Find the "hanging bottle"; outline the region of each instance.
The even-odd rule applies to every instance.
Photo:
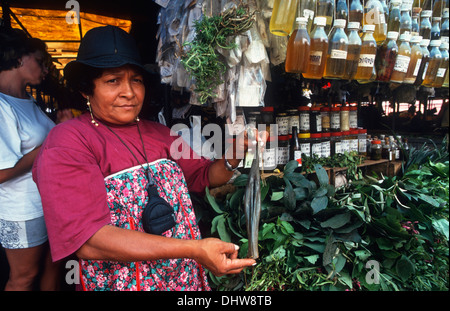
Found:
[[[315,27],[314,27],[310,37],[310,43],[311,41],[309,60],[306,72],[302,76],[307,79],[320,79],[323,77],[324,69],[325,64],[328,50],[328,37],[326,36],[324,28],[326,23],[326,17],[316,17],[314,20]]]
[[[410,6],[407,4],[402,4],[400,8],[401,14],[399,32],[399,33],[400,38],[402,34],[406,32],[409,33],[411,32],[411,28],[412,20],[410,14]]]
[[[398,32],[388,32],[387,39],[382,45],[378,48],[377,53],[375,60],[375,64],[377,75],[377,80],[385,82],[389,81],[394,67],[398,52],[398,47],[396,43],[398,36]]]
[[[423,0],[414,0],[413,3],[412,7],[412,11],[413,15],[416,14],[419,16],[420,16],[420,14],[422,10],[422,9],[421,5],[423,4]],[[391,1],[392,3],[392,0]]]
[[[269,26],[270,32],[275,35],[281,36],[285,36],[289,35],[292,31],[297,12],[298,0],[274,0],[273,8]]]
[[[348,80],[352,80],[356,74],[358,66],[362,43],[361,39],[358,33],[360,24],[357,22],[350,22],[347,28],[349,32],[348,38],[348,42],[347,57],[345,65],[344,74],[342,78]]]
[[[404,78],[408,69],[411,57],[411,50],[409,42],[410,40],[410,33],[404,33],[400,35],[400,44],[398,53],[390,81],[397,83],[403,83]]]
[[[441,17],[433,17],[432,20],[431,36],[431,40],[440,40],[440,25]]]
[[[307,68],[309,55],[310,51],[310,38],[306,29],[307,21],[306,17],[298,17],[296,20],[298,25],[297,28],[291,35],[288,42],[286,59],[285,64],[285,71],[292,73],[301,73],[305,72]]]
[[[401,15],[400,8],[401,0],[391,0],[391,7],[389,16],[387,32],[392,31],[399,32]]]
[[[441,39],[442,42],[446,42],[449,43],[449,9],[444,9],[444,12],[442,18],[442,22],[440,31]]]
[[[325,68],[324,78],[331,79],[335,79],[342,78],[344,73],[343,69],[345,66],[348,51],[348,38],[344,30],[346,24],[346,20],[342,19],[335,19],[334,23],[334,27],[329,36],[328,43],[328,51],[326,63]]]
[[[384,14],[384,21],[386,21],[382,24],[383,28],[383,31],[386,36],[387,34],[387,25],[389,18],[389,12],[390,14],[389,8],[387,4],[386,0],[380,0],[380,2],[383,8]]]
[[[447,70],[444,81],[442,87],[444,87],[448,88],[450,84],[449,83],[449,70]]]
[[[418,36],[419,34],[420,29],[418,21],[419,20],[419,16],[417,14],[413,13],[411,27],[411,35],[414,36]]]
[[[347,0],[337,0],[336,6],[335,19],[342,19],[346,21],[348,20],[349,10],[347,4]]]
[[[316,0],[300,0],[300,5],[299,7],[300,11],[298,15],[299,17],[303,17],[307,18],[307,27],[308,34],[310,34],[312,29],[313,21],[315,16],[316,6]]]
[[[363,14],[364,10],[361,0],[352,0],[350,1],[349,14],[349,23],[352,22],[358,22],[360,26],[362,26],[363,20]]]
[[[301,151],[300,144],[298,138],[298,131],[296,126],[292,127],[292,135],[291,139],[289,143],[289,161],[296,160],[299,164],[300,167],[302,163]]]
[[[435,0],[433,5],[432,14],[433,17],[441,17],[443,13],[443,11],[445,7],[445,0]]]
[[[403,82],[407,84],[412,84],[416,81],[417,75],[419,71],[422,59],[422,50],[420,46],[420,43],[422,39],[420,36],[413,36],[410,41],[411,45],[411,59]]]
[[[360,81],[368,80],[371,78],[374,66],[375,66],[375,60],[377,52],[377,46],[374,36],[373,38],[373,33],[375,29],[375,25],[365,25],[363,29],[364,34],[362,40],[362,44],[356,73],[353,79]]]
[[[442,57],[439,67],[438,71],[437,69],[436,77],[433,83],[432,82],[432,87],[436,88],[440,88],[443,85],[446,73],[447,73],[449,65],[449,55],[448,51],[449,47],[449,43],[445,42],[442,42],[440,46],[440,50]]]
[[[385,41],[386,35],[384,27],[385,22],[385,17],[383,7],[379,0],[365,0],[364,15],[364,25],[375,25],[374,37],[377,43],[380,44]]]
[[[439,47],[441,43],[440,40],[432,40],[430,43],[431,48],[430,53],[430,58],[427,70],[425,74],[425,77],[422,83],[422,85],[427,87],[431,87],[432,83],[433,83],[440,65],[440,64],[442,57]]]
[[[420,86],[422,83],[425,76],[425,74],[427,70],[430,58],[430,53],[428,49],[428,46],[430,41],[426,39],[422,39],[420,43],[420,45],[422,52],[422,59],[417,76],[417,77],[414,83],[415,86]]]
[[[326,24],[324,29],[327,36],[329,34],[333,22],[334,16],[334,11],[335,1],[333,0],[317,0],[316,4],[317,4],[316,16],[319,17],[325,17],[326,19]]]
[[[422,6],[422,13],[424,9],[425,10],[429,10],[431,11],[433,7],[432,5],[433,1],[434,0],[424,0]]]
[[[431,15],[431,10],[423,10],[421,14],[421,18],[419,35],[422,36],[423,39],[430,40],[431,38],[431,27],[432,27],[430,19]]]

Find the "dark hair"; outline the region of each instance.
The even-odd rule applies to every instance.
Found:
[[[18,29],[8,29],[0,28],[0,72],[3,71],[10,70],[19,66],[19,60],[25,55],[33,53],[37,51],[41,51],[46,57],[50,57],[48,56],[46,43],[41,40],[36,38],[31,38],[26,35],[22,30]]]

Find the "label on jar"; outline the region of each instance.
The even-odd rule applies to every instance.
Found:
[[[296,160],[299,164],[299,166],[302,166],[302,159],[301,154],[302,156],[302,151],[300,150],[295,150],[294,153],[294,159],[292,160]]]
[[[367,151],[366,140],[365,138],[361,138],[360,140],[359,138],[358,148],[358,152],[361,153],[366,153]]]
[[[422,76],[422,80],[426,79],[425,78],[429,63],[427,62],[424,67],[423,75]]]
[[[331,153],[331,145],[329,140],[327,141],[323,141],[321,144],[321,157],[330,157]]]
[[[350,150],[350,140],[348,139],[343,139],[341,144],[342,152],[342,153],[347,152],[351,151]]]
[[[416,63],[415,70],[414,68],[413,76],[416,77],[419,71],[422,59],[418,59]]]
[[[310,143],[300,143],[300,148],[302,153],[309,157],[311,156]]]
[[[349,116],[349,127],[352,128],[356,128],[358,127],[357,122],[357,111],[350,111]]]
[[[335,142],[335,154],[339,154],[343,153],[342,142],[338,141],[339,142]]]
[[[340,50],[336,49],[332,49],[330,54],[330,58],[335,59],[346,59],[347,57],[347,51]]]
[[[375,54],[360,54],[359,58],[358,67],[373,67],[375,62]]]
[[[448,68],[440,68],[437,70],[436,77],[440,77],[441,78],[445,76],[446,70]]]
[[[311,65],[320,66],[322,59],[322,51],[311,51],[310,54],[310,63]]]
[[[289,121],[289,117],[285,116],[287,117],[282,116],[284,117],[276,117],[276,122],[278,126],[278,135],[287,135],[288,133]]]
[[[338,113],[333,113],[332,112],[330,120],[331,118],[330,126],[331,124],[331,129],[340,129],[340,114]]]
[[[354,151],[358,152],[358,139],[350,139],[349,149],[350,153],[352,151]]]
[[[316,123],[316,132],[322,132],[322,116],[319,114],[318,113],[315,117]]]
[[[311,154],[316,156],[320,158],[321,156],[322,150],[321,152],[322,146],[321,142],[317,142],[319,143],[312,143],[311,146]]]
[[[276,165],[277,158],[276,153],[276,149],[274,148],[266,148],[263,153],[263,157],[262,157],[264,161],[264,169],[267,169],[274,168]],[[260,163],[260,167],[262,167],[262,163]]]
[[[394,71],[403,72],[401,73],[406,73],[409,65],[410,59],[410,57],[408,56],[402,55],[398,55],[394,67]]]
[[[289,158],[289,147],[280,147],[279,145],[277,155],[277,163],[278,165],[281,164],[283,165],[287,163]]]
[[[299,122],[300,131],[309,131],[310,129],[310,118],[309,113],[300,113]]]
[[[291,134],[292,134],[292,127],[296,126],[298,130],[299,128],[299,116],[297,115],[293,116],[290,116],[289,118],[288,133]]]

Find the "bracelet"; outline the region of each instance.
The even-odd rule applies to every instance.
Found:
[[[226,158],[224,160],[225,167],[227,170],[233,172],[231,171],[235,171],[237,170],[237,166],[236,168],[233,168],[231,164],[230,164]]]

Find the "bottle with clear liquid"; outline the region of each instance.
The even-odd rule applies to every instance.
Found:
[[[440,27],[441,17],[433,17],[432,20],[431,36],[431,40],[440,40]]]
[[[400,8],[401,0],[391,0],[390,5],[391,3],[391,7],[389,15],[388,25],[387,32],[392,31],[399,32],[401,15]]]
[[[347,57],[345,65],[344,74],[342,78],[348,80],[352,80],[356,74],[358,66],[360,53],[361,51],[362,41],[358,33],[360,25],[359,22],[350,22],[347,28],[349,32],[348,37],[348,42]]]
[[[299,10],[298,16],[307,18],[307,27],[308,34],[310,34],[312,29],[313,21],[315,16],[316,6],[316,0],[300,0]]]
[[[450,10],[446,9],[445,10],[442,17],[441,30],[440,28],[441,41],[449,43],[449,11]]]
[[[433,83],[432,82],[432,87],[436,88],[440,88],[443,85],[446,73],[447,73],[449,65],[449,55],[448,51],[449,47],[449,43],[445,42],[442,42],[440,46],[440,50],[442,57],[439,67],[438,71],[437,69],[436,77]]]
[[[428,49],[429,44],[430,40],[426,39],[422,39],[421,43],[420,41],[420,46],[422,50],[422,59],[417,76],[417,77],[414,83],[415,86],[420,86],[422,83],[425,76],[425,74],[427,70],[430,58],[430,53]]]
[[[328,51],[328,38],[325,32],[324,28],[326,24],[326,17],[315,17],[314,22],[315,26],[310,36],[311,43],[310,50],[309,60],[307,70],[303,75],[304,78],[309,79],[321,79],[323,76],[326,59]]]
[[[413,14],[412,18],[411,31],[411,35],[414,36],[418,36],[419,34],[420,29],[418,21],[419,20],[419,16],[417,14]]]
[[[409,33],[405,33],[400,35],[400,44],[398,53],[390,81],[397,83],[403,83],[404,78],[408,69],[411,57],[411,50],[409,42],[411,37]]]
[[[316,16],[319,17],[325,17],[326,19],[326,24],[324,29],[326,34],[327,35],[328,35],[331,29],[332,23],[333,25],[334,13],[335,1],[333,0],[317,0],[316,5],[317,5],[316,12]]]
[[[420,47],[420,43],[422,39],[420,36],[413,36],[410,41],[411,45],[411,58],[403,83],[409,84],[413,84],[416,81],[417,75],[419,71],[422,59],[423,54],[422,53],[422,48]]]
[[[398,37],[398,32],[388,32],[387,39],[382,45],[378,48],[377,53],[375,60],[375,66],[377,74],[377,81],[386,82],[390,80],[395,63],[397,57],[398,51],[398,47],[396,41]]]
[[[342,19],[346,21],[348,20],[349,10],[347,4],[347,0],[337,0],[336,5],[335,19]]]
[[[297,12],[298,2],[300,0],[274,0],[273,8],[269,26],[270,32],[275,35],[282,36],[288,36],[292,31]]]
[[[297,28],[291,35],[288,42],[286,58],[285,65],[285,71],[292,73],[301,73],[305,72],[307,68],[309,55],[310,51],[310,38],[307,29],[307,18],[303,17],[299,17],[296,19],[297,23]]]
[[[432,4],[433,4],[433,0],[423,0],[422,3],[423,3],[422,6],[422,11],[425,10],[429,10],[431,11],[433,7]]]
[[[373,69],[375,65],[375,60],[377,52],[377,45],[375,39],[373,35],[375,29],[375,25],[364,25],[361,49],[356,73],[353,79],[360,81],[368,80],[372,77]]]
[[[441,17],[443,13],[444,7],[445,9],[446,1],[444,0],[435,0],[433,5],[432,14],[433,17]],[[448,4],[447,5],[448,7]]]
[[[363,19],[363,14],[364,10],[361,0],[350,0],[349,15],[349,23],[352,22],[358,22],[362,27]]]
[[[384,34],[388,35],[387,34],[387,25],[389,18],[389,12],[390,14],[389,8],[387,4],[386,0],[380,0],[380,2],[383,8],[384,12],[384,17],[385,23],[383,24],[383,28]]]
[[[343,77],[345,65],[347,57],[348,49],[348,38],[344,30],[346,24],[346,20],[342,19],[335,19],[334,23],[334,27],[329,36],[328,43],[328,50],[327,59],[326,63],[325,68],[324,78],[331,79],[337,79]]]
[[[439,48],[441,41],[439,40],[432,40],[430,43],[431,48],[430,53],[430,59],[427,70],[425,74],[425,77],[422,83],[423,86],[427,87],[431,87],[433,83],[440,65],[440,63],[442,59],[442,55]]]
[[[422,36],[423,39],[430,40],[431,38],[431,29],[432,27],[430,19],[432,13],[431,10],[422,10],[421,14],[421,18],[419,35]]]
[[[405,4],[402,4],[400,8],[401,14],[399,31],[400,38],[402,34],[406,32],[410,33],[411,31],[412,19],[410,15],[410,9],[409,5]]]
[[[379,0],[368,0],[365,2],[364,13],[364,25],[375,25],[374,37],[377,43],[380,44],[386,40],[386,34],[384,24],[386,23],[385,18],[383,6]]]

